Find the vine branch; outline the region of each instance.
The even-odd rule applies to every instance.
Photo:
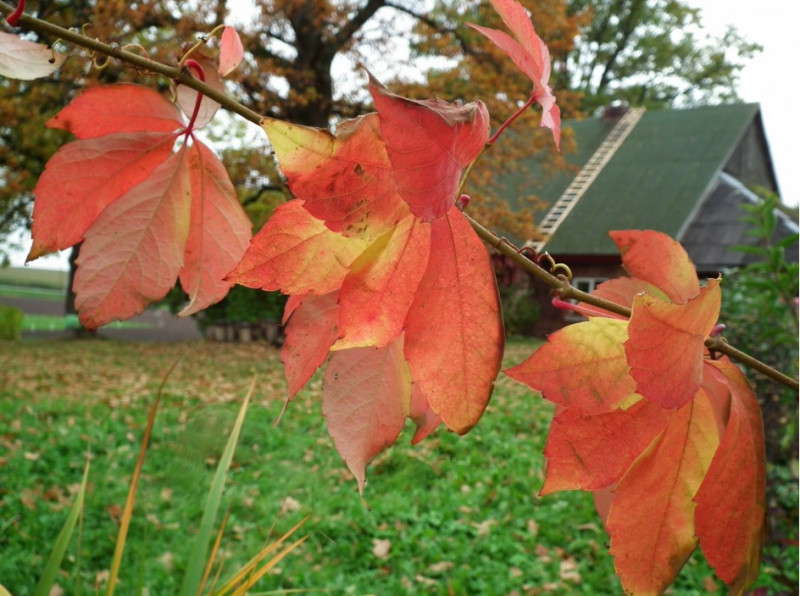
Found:
[[[228,110],[255,124],[260,125],[264,117],[231,97],[212,88],[193,76],[188,68],[168,65],[103,42],[22,13],[17,23],[19,27],[51,36],[145,70],[162,75],[178,83],[194,89],[212,99]],[[554,275],[526,257],[514,246],[498,236],[467,215],[469,222],[478,235],[485,243],[499,251],[537,279],[547,285],[560,297],[566,300],[573,299],[628,318],[632,315],[630,309],[574,288],[566,277]],[[721,337],[710,337],[705,342],[707,347],[759,372],[771,379],[796,391],[800,390],[798,381],[730,345]],[[6,15],[14,14],[15,8],[0,0],[0,13]]]

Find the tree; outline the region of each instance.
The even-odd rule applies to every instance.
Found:
[[[573,14],[589,14],[592,18],[581,28],[579,38],[573,49],[556,55],[561,64],[555,68],[558,84],[568,86],[583,94],[582,111],[589,114],[614,100],[626,101],[633,106],[662,107],[733,101],[737,100],[736,83],[744,62],[761,49],[759,45],[746,42],[732,27],[719,39],[702,34],[702,12],[678,0],[569,0],[569,12]]]
[[[190,48],[175,68],[59,28],[65,39],[162,75],[181,85],[176,104],[150,88],[128,85],[96,86],[72,100],[48,125],[72,132],[77,139],[59,148],[37,184],[34,254],[60,249],[83,238],[84,252],[76,280],[82,321],[92,327],[134,314],[167,292],[177,277],[190,297],[189,314],[217,300],[234,283],[289,295],[284,317],[288,322],[283,357],[291,397],[324,365],[322,406],[331,436],[363,492],[367,462],[397,439],[408,417],[417,425],[416,443],[442,424],[460,435],[469,431],[483,415],[499,372],[504,343],[499,298],[485,243],[517,262],[588,319],[551,336],[547,345],[506,374],[539,390],[558,406],[549,437],[546,490],[580,489],[593,492],[624,589],[640,594],[665,591],[697,545],[733,593],[743,593],[758,575],[763,528],[765,468],[763,426],[756,398],[733,358],[796,390],[799,383],[737,350],[718,338],[721,279],[700,281],[685,251],[673,239],[652,231],[611,231],[630,276],[607,281],[590,294],[572,288],[567,270],[556,276],[537,264],[538,258],[499,238],[464,212],[469,198],[461,192],[475,162],[535,102],[542,107],[541,123],[559,143],[560,114],[549,84],[549,53],[516,0],[491,0],[509,31],[472,24],[519,67],[531,85],[527,100],[490,135],[490,114],[482,101],[415,100],[396,95],[371,76],[368,88],[377,112],[339,122],[335,133],[259,114],[222,93],[214,78],[228,74],[244,54],[226,26],[217,61],[201,59]],[[247,247],[247,225],[224,167],[196,133],[215,110],[213,100],[263,127],[295,198],[280,206]],[[49,69],[50,62],[40,46],[27,64],[13,51],[3,50],[11,76],[27,75],[27,68]],[[51,27],[38,19],[19,17],[20,26],[41,32]],[[4,34],[0,41],[15,50],[27,42]],[[89,189],[84,183],[99,177],[107,183]]]

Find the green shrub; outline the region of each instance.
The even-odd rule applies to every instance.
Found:
[[[539,320],[540,312],[539,305],[528,290],[523,287],[513,286],[501,286],[500,292],[506,336],[518,335],[523,336],[532,336],[535,323]]]
[[[0,339],[7,340],[20,339],[23,319],[23,314],[20,309],[3,305],[0,305]]]

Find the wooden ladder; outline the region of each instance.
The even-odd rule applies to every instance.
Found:
[[[619,120],[587,162],[552,206],[538,225],[538,229],[542,236],[542,240],[527,243],[526,245],[532,247],[535,251],[540,252],[566,218],[622,144],[638,122],[645,111],[643,107],[629,109]]]

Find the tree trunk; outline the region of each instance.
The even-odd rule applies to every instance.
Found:
[[[86,329],[77,319],[77,310],[75,304],[76,296],[73,289],[75,275],[77,266],[76,263],[80,252],[81,242],[72,247],[69,259],[69,268],[67,290],[65,298],[65,314],[67,322],[67,330],[72,332],[76,337],[96,337],[96,331]]]

